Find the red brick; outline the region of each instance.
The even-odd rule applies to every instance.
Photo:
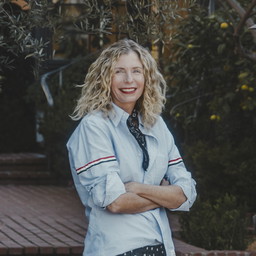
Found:
[[[214,251],[216,252],[216,256],[226,256],[226,251]]]
[[[4,251],[7,247],[8,248],[8,252],[7,255],[10,254],[17,255],[21,255],[23,252],[23,246],[22,246],[14,240],[13,240],[5,234],[6,230],[5,226],[2,226],[1,230],[0,231],[0,237],[1,245],[3,245],[3,247],[1,247]]]
[[[16,242],[23,247],[26,254],[36,254],[38,250],[38,248],[25,237],[24,237],[23,233],[24,234],[26,230],[19,224],[18,224],[11,219],[9,218],[2,218],[2,223],[3,221],[4,225],[1,230],[1,231],[7,235],[8,234],[9,239],[11,239]],[[2,241],[3,243],[5,242],[3,241]]]
[[[39,248],[35,246],[33,247],[28,246],[24,246],[24,250],[25,254],[30,255],[34,255],[38,254],[39,250]]]
[[[78,255],[82,255],[84,247],[82,246],[72,246],[71,251],[72,255],[75,255],[73,254]]]
[[[216,256],[215,251],[210,251],[205,254],[208,256],[215,256],[215,254]]]
[[[62,254],[66,255],[70,254],[70,248],[68,247],[58,247],[54,249],[56,250],[55,251],[57,255],[64,255]]]
[[[18,247],[12,246],[12,247],[8,249],[8,255],[23,255],[23,248],[19,246]]]
[[[226,255],[229,256],[236,256],[239,254],[235,251],[225,251],[227,252]]]
[[[204,256],[203,252],[195,252],[197,253],[193,253],[190,255],[197,256]]]
[[[40,247],[39,250],[40,255],[53,255],[54,253],[54,248],[51,246],[47,246],[49,247]]]
[[[8,247],[7,247],[0,242],[0,255],[7,255],[8,249]]]

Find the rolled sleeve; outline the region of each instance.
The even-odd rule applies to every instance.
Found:
[[[75,176],[78,183],[87,191],[88,198],[84,200],[85,206],[88,202],[100,207],[106,208],[105,207],[110,204],[122,194],[125,193],[125,188],[120,176],[120,171],[118,161],[117,161],[108,128],[101,117],[97,119],[83,119],[78,126],[67,144],[67,148],[69,152],[70,163],[73,176]]]
[[[169,209],[172,211],[189,211],[189,210],[192,206],[196,198],[197,193],[196,192],[195,186],[196,184],[195,180],[191,178],[191,184],[189,185],[178,185],[182,188],[183,192],[187,199],[181,206],[175,209]],[[187,183],[189,183],[188,181]]]
[[[91,191],[92,196],[94,204],[100,207],[104,208],[110,204],[115,200],[122,194],[126,192],[125,187],[119,176],[116,172],[111,172],[104,177],[104,179],[99,182]]]

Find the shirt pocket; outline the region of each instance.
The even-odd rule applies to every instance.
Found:
[[[151,172],[152,170],[153,181],[154,185],[159,185],[164,177],[168,169],[168,154],[166,154],[158,153],[157,156],[154,161],[152,165]]]
[[[131,145],[126,145],[126,151],[122,151],[122,152],[119,156],[120,177],[123,183],[125,183],[133,181],[141,182],[142,176],[141,169],[143,157],[142,156],[142,152],[140,156],[140,153],[141,149],[136,144],[133,148]]]

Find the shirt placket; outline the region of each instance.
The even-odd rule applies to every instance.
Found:
[[[149,162],[148,171],[146,172],[144,172],[144,177],[143,182],[146,184],[154,184],[152,172],[156,171],[158,170],[153,170],[154,163],[155,163],[158,152],[158,142],[155,136],[148,132],[144,129],[143,132],[145,135],[147,143],[149,158]]]

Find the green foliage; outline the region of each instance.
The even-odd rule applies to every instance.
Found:
[[[209,16],[200,10],[196,10],[196,12],[180,22],[177,27],[177,32],[174,37],[172,50],[171,63],[169,67],[170,75],[170,102],[171,114],[181,121],[186,128],[199,119],[204,118],[207,124],[213,114],[218,117],[225,123],[230,121],[230,117],[234,114],[239,118],[253,117],[253,111],[256,107],[256,103],[255,84],[254,80],[256,63],[242,57],[236,53],[235,45],[233,35],[234,31],[232,23],[222,13],[218,13],[214,16]],[[245,44],[250,44],[254,48],[254,43],[249,33],[245,31],[243,39]],[[196,128],[193,125],[192,129]]]
[[[156,43],[164,51],[165,45],[169,45],[171,37],[173,24],[177,20],[181,18],[181,13],[189,10],[190,6],[194,5],[195,0],[186,0],[182,1],[176,0],[171,1],[167,0],[159,0],[151,1],[145,0],[141,1],[131,0],[126,1],[112,0],[87,0],[85,1],[81,1],[77,15],[68,15],[68,12],[62,11],[59,17],[56,28],[59,34],[58,36],[56,32],[58,42],[62,42],[66,45],[69,39],[77,35],[91,35],[92,40],[91,41],[92,47],[100,49],[106,44],[110,42],[109,34],[116,35],[116,39],[128,37],[144,45],[149,45]]]
[[[245,239],[246,234],[245,233],[246,224],[244,207],[239,206],[235,197],[226,194],[212,203],[208,200],[206,201],[202,201],[198,199],[194,206],[189,214],[188,213],[181,215],[180,220],[183,232],[182,233],[182,238],[189,243],[209,250],[243,250],[246,248]]]
[[[48,20],[49,17],[47,0],[40,1],[40,5],[37,1],[29,1],[31,5],[31,11],[21,11],[19,7],[13,5],[8,1],[5,0],[0,3],[0,23],[1,27],[0,29],[1,33],[0,38],[0,48],[1,52],[0,61],[0,73],[7,69],[14,69],[15,67],[13,64],[16,58],[20,58],[22,55],[24,58],[28,58],[32,57],[37,60],[42,60],[45,56],[44,48],[47,46],[48,42],[44,42],[42,38],[36,38],[33,34],[34,28],[45,27],[51,27],[51,26]]]
[[[227,11],[217,10],[214,15],[210,16],[201,8],[193,8],[187,18],[180,21],[177,25],[172,43],[172,52],[168,68],[167,66],[169,86],[167,109],[170,115],[172,126],[182,149],[187,167],[192,171],[197,182],[197,189],[199,198],[190,213],[182,215],[182,223],[183,237],[188,243],[211,250],[224,249],[228,250],[233,249],[241,250],[245,249],[246,234],[245,211],[244,207],[239,207],[237,203],[246,205],[251,212],[256,210],[255,200],[256,196],[256,177],[255,173],[256,163],[254,154],[256,146],[255,128],[256,124],[256,99],[255,88],[256,62],[244,57],[237,49],[236,39],[234,37],[235,27],[240,19],[232,10]],[[256,46],[250,32],[245,27],[240,38],[243,46],[247,49],[254,51]]]
[[[142,44],[158,43],[159,47],[162,45],[164,50],[164,45],[169,45],[172,34],[172,30],[174,23],[182,18],[182,12],[188,12],[191,6],[195,5],[195,0],[174,1],[164,0],[160,0],[150,1],[144,0],[142,1],[130,0],[126,1],[125,8],[126,10],[125,15],[116,13],[114,16],[113,23],[116,24],[118,32],[127,34],[130,38]]]
[[[152,43],[152,41],[159,42],[164,45],[169,43],[171,36],[171,27],[175,20],[180,17],[181,12],[188,9],[196,0],[174,1],[158,0],[153,3],[149,1],[135,1],[131,0],[121,3],[117,0],[112,1],[108,0],[85,0],[71,6],[73,11],[70,13],[70,5],[66,5],[62,0],[54,4],[46,0],[26,0],[30,6],[30,10],[22,11],[21,8],[7,0],[3,0],[0,4],[0,23],[1,27],[0,44],[0,49],[2,53],[0,57],[0,73],[5,68],[14,69],[13,62],[14,57],[35,58],[38,62],[34,69],[37,76],[40,62],[46,58],[51,58],[53,52],[49,53],[47,48],[51,40],[58,44],[61,50],[68,58],[72,58],[83,55],[88,35],[94,35],[94,40],[91,41],[94,48],[102,48],[104,44],[109,42],[107,36],[113,32],[117,34],[119,38],[127,35],[131,38],[141,43]],[[44,27],[48,32],[48,37],[44,36],[39,32]],[[120,14],[120,7],[122,10]]]
[[[216,145],[212,146],[206,141],[201,140],[191,145],[183,146],[186,153],[186,162],[195,172],[197,184],[197,190],[202,200],[213,200],[220,197],[226,193],[230,193],[236,197],[239,201],[247,204],[251,209],[255,209],[255,201],[256,195],[255,186],[256,188],[255,172],[256,160],[254,156],[255,154],[255,142],[249,138],[244,138],[234,146],[228,142],[224,141]]]
[[[169,83],[169,99],[167,108],[170,112],[173,125],[179,132],[180,140],[182,141],[184,154],[189,168],[194,172],[198,185],[198,190],[204,200],[208,198],[215,199],[220,197],[226,192],[234,194],[238,200],[247,203],[251,210],[256,208],[255,201],[256,193],[255,189],[256,185],[255,172],[256,163],[253,153],[256,147],[255,127],[256,123],[256,99],[255,88],[256,63],[240,55],[236,50],[233,34],[235,30],[229,17],[233,17],[232,22],[238,20],[232,11],[228,13],[219,11],[213,16],[209,16],[201,9],[194,8],[192,13],[188,17],[177,24],[176,33],[173,41],[172,54],[168,71],[170,72]],[[250,33],[245,29],[241,40],[248,49],[254,49],[255,45]]]

